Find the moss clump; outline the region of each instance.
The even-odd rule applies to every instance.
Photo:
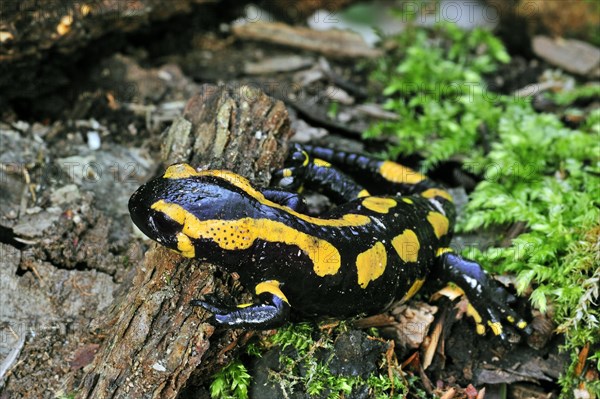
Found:
[[[431,31],[422,29],[408,31],[397,38],[398,50],[388,58],[380,61],[373,76],[385,85],[386,106],[399,114],[399,120],[378,123],[367,132],[367,136],[393,135],[397,144],[391,146],[391,155],[419,152],[426,156],[424,170],[449,157],[462,159],[466,169],[483,177],[473,193],[459,227],[466,231],[493,226],[504,226],[519,223],[525,226],[523,233],[513,239],[508,247],[489,248],[485,253],[468,249],[468,255],[497,273],[510,272],[516,274],[520,292],[531,286],[535,287],[531,296],[531,303],[543,312],[552,304],[559,332],[565,334],[567,350],[572,354],[573,362],[561,379],[564,395],[572,397],[574,388],[578,386],[600,396],[597,382],[584,381],[581,364],[598,369],[600,356],[600,314],[598,310],[600,265],[598,237],[600,214],[600,149],[598,112],[591,113],[579,130],[568,129],[554,114],[536,113],[526,100],[488,92],[484,85],[483,74],[492,72],[499,64],[509,59],[500,42],[489,33],[477,30],[468,33],[444,24]],[[557,103],[569,104],[577,99],[597,96],[597,85],[575,89],[574,93],[557,96]],[[588,354],[580,359],[579,353]]]
[[[275,356],[279,357],[278,366],[268,370],[268,380],[286,397],[299,392],[305,393],[308,397],[331,398],[349,397],[357,390],[368,393],[369,397],[381,399],[386,398],[405,398],[409,389],[417,397],[424,397],[425,392],[418,388],[418,381],[407,379],[397,364],[389,364],[384,353],[377,360],[377,369],[366,377],[332,371],[333,359],[337,353],[334,349],[337,338],[348,331],[345,324],[341,323],[331,331],[326,331],[310,323],[289,324],[278,330],[276,334],[248,346],[246,353],[257,358],[268,351],[276,350]],[[249,383],[249,376],[246,369],[239,360],[235,360],[216,375],[211,387],[212,398],[242,399],[248,397]]]
[[[251,379],[246,368],[240,360],[236,359],[230,363],[214,375],[210,388],[211,398],[226,399],[247,399]]]
[[[474,151],[483,151],[475,145],[480,141],[482,128],[496,125],[502,113],[502,107],[497,106],[497,102],[504,103],[507,99],[486,90],[484,74],[493,72],[499,63],[509,62],[509,57],[500,41],[486,30],[476,29],[470,33],[450,24],[444,24],[431,31],[423,29],[411,29],[397,37],[397,50],[385,58],[380,59],[372,76],[384,86],[383,94],[387,97],[385,108],[399,115],[398,121],[385,121],[375,124],[364,133],[367,138],[385,135],[397,137],[396,144],[390,148],[391,155],[421,153],[426,157],[424,169],[428,169],[438,162],[453,156],[470,154]]]

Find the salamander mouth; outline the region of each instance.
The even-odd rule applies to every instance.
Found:
[[[152,203],[154,202],[156,195],[152,190],[147,189],[147,185],[143,185],[131,196],[128,205],[130,216],[135,225],[141,230],[143,234],[169,248],[177,248],[177,242],[176,236],[182,231],[183,226],[171,218],[163,212],[152,209]]]

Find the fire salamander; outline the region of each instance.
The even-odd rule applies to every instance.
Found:
[[[254,303],[226,306],[213,295],[192,301],[192,305],[203,307],[214,314],[213,319],[218,325],[264,329],[279,327],[289,319],[291,310],[303,317],[327,316],[341,318],[381,312],[398,300],[407,300],[419,290],[428,276],[443,282],[451,282],[469,298],[468,314],[474,319],[477,333],[484,334],[488,329],[505,340],[506,336],[502,323],[504,319],[523,332],[529,333],[531,327],[506,304],[506,298],[478,264],[456,254],[448,247],[455,222],[455,210],[450,194],[419,173],[397,163],[324,148],[295,145],[285,168],[273,173],[277,179],[291,181],[322,192],[336,204],[335,208],[317,217],[307,215],[303,197],[298,193],[277,189],[257,189],[245,178],[226,170],[197,170],[186,164],[172,165],[159,177],[141,186],[130,198],[129,207],[132,220],[150,238],[186,257],[212,262],[238,274],[243,285],[253,290],[258,300]],[[361,177],[367,182],[363,186],[349,176]]]

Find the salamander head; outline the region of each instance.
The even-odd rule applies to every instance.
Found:
[[[208,171],[198,172],[187,164],[177,164],[169,167],[163,175],[148,182],[137,189],[131,197],[128,204],[131,217],[136,226],[147,236],[163,245],[189,257],[196,257],[195,248],[203,237],[200,230],[210,228],[210,224],[230,220],[235,220],[247,216],[248,206],[252,200],[243,190],[228,181],[234,176],[246,181],[241,177],[225,171]]]

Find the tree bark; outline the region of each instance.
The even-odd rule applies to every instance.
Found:
[[[229,289],[214,274],[217,269],[211,265],[188,260],[155,244],[147,253],[143,264],[139,265],[131,285],[112,305],[102,329],[106,336],[92,364],[88,366],[78,392],[79,398],[176,398],[194,371],[206,376],[215,371],[219,359],[240,333],[235,331],[225,331],[216,337],[214,327],[206,322],[209,315],[206,311],[189,306],[190,300],[208,292]],[[182,117],[173,123],[167,134],[162,153],[166,163],[187,162],[193,165],[233,170],[262,185],[268,182],[271,169],[281,166],[287,149],[286,143],[291,133],[287,112],[282,102],[273,99],[256,89],[247,86],[231,87],[203,85],[201,93],[190,99]]]

